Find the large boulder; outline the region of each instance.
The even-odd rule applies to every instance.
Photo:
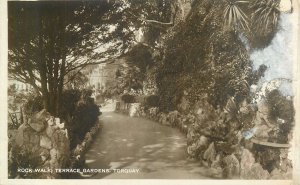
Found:
[[[196,140],[193,141],[195,142],[190,143],[187,149],[187,151],[189,155],[190,156],[195,158],[197,157],[202,158],[203,151],[208,147],[208,139],[204,136],[198,136],[198,139]],[[208,155],[208,154],[209,153],[205,154]],[[214,147],[213,145],[212,147]],[[212,149],[211,147],[210,149]],[[213,155],[215,155],[214,153]]]
[[[195,158],[197,155],[197,150],[198,148],[196,143],[193,143],[193,144],[187,147],[187,152],[189,156]]]
[[[206,150],[203,155],[203,159],[204,159],[209,162],[210,162],[210,163],[214,161],[216,157],[216,151],[215,146],[213,141]]]
[[[270,175],[267,170],[266,169],[265,171],[259,163],[255,163],[255,159],[250,151],[246,149],[243,149],[241,157],[241,169],[240,178],[245,179],[267,179],[271,176]]]
[[[288,168],[290,169],[286,172],[284,172],[277,168],[275,168],[270,174],[271,178],[270,176],[270,179],[275,180],[290,179],[294,178],[293,177],[293,172],[292,168]]]
[[[258,180],[269,179],[270,175],[266,169],[265,171],[259,163],[254,163],[251,168],[249,172],[248,173],[244,178],[245,179],[253,179]]]
[[[188,145],[194,142],[195,140],[196,138],[197,140],[197,134],[195,128],[194,130],[194,126],[193,128],[192,126],[188,128],[187,139],[187,143]]]
[[[60,155],[59,151],[57,149],[53,148],[50,150],[50,162],[49,160],[50,164],[50,167],[54,169],[59,168],[60,166],[58,160],[59,162]]]
[[[240,174],[240,165],[239,161],[235,155],[233,154],[229,155],[228,155],[223,158],[223,162],[224,166],[223,173],[224,177],[229,178],[239,178]]]
[[[51,139],[46,136],[43,136],[42,134],[40,141],[40,145],[42,148],[51,149],[52,148],[52,144]]]
[[[35,146],[39,145],[39,141],[40,139],[39,135],[31,133],[29,134],[31,134],[29,138],[30,138],[30,143],[34,146]]]
[[[43,110],[36,114],[29,120],[29,124],[31,128],[38,132],[41,132],[46,126],[48,119],[50,119],[50,113],[48,113],[44,108]]]
[[[25,137],[24,139],[24,134],[27,130],[32,129],[27,125],[23,124],[18,128],[15,138],[16,143],[18,146],[22,146],[24,143]]]
[[[59,149],[61,151],[67,151],[69,148],[69,142],[66,131],[64,130],[57,130],[53,133],[53,137],[51,139],[53,143],[53,147]]]
[[[241,176],[240,174],[241,178],[242,178],[246,177],[248,172],[249,172],[252,166],[255,162],[255,159],[251,152],[247,149],[243,149],[242,151],[241,160]]]
[[[197,145],[200,147],[206,147],[208,144],[208,138],[204,136],[200,136],[197,142]]]
[[[48,137],[51,138],[52,137],[54,132],[55,132],[56,128],[52,126],[47,126],[46,130],[45,131]]]
[[[50,151],[49,150],[44,148],[40,148],[40,151],[39,151],[42,161],[45,162],[50,156]]]

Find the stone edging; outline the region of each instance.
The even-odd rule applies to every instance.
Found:
[[[98,119],[96,123],[92,128],[91,128],[89,132],[86,133],[85,136],[84,140],[79,144],[77,144],[76,148],[71,151],[71,160],[70,164],[71,168],[75,168],[79,166],[79,168],[83,166],[85,162],[85,154],[88,150],[91,145],[91,144],[95,138],[95,137],[99,131],[101,131],[103,126],[101,122]]]

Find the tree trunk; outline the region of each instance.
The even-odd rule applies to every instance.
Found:
[[[59,80],[57,89],[56,104],[56,114],[59,115],[61,103],[61,99],[63,90],[64,81],[66,60],[66,52],[64,49],[63,53],[62,62],[60,72]]]
[[[54,85],[54,81],[52,72],[53,72],[52,68],[52,60],[50,60],[49,63],[51,63],[51,64],[48,64],[48,68],[49,66],[51,70],[48,71],[48,78],[49,94],[49,112],[54,113],[55,113],[55,107],[54,103],[55,105],[54,99],[55,95],[54,90],[55,92]]]
[[[42,77],[43,75],[41,74],[41,80],[42,94],[43,102],[44,110],[45,108],[48,112],[49,110],[49,95],[47,85],[47,81],[45,77]]]
[[[47,62],[48,74],[49,95],[49,111],[56,116],[56,103],[55,98],[57,93],[56,92],[57,90],[55,86],[56,86],[55,84],[57,83],[57,79],[55,79],[55,65],[57,56],[56,58],[55,55],[55,35],[53,34],[54,32],[54,27],[52,27],[51,30],[51,32],[49,36],[50,40],[49,46],[49,57]],[[53,21],[53,25],[55,22],[56,21]]]
[[[56,108],[55,103],[57,103],[53,100],[55,100],[55,93],[54,93],[52,84],[50,82],[49,84],[50,88],[49,86],[49,112],[50,112],[56,116],[56,110],[55,110]],[[50,85],[51,84],[51,87]]]
[[[39,70],[41,81],[41,86],[43,102],[43,105],[46,110],[49,111],[49,96],[47,84],[47,68],[45,58],[44,48],[43,50],[44,45],[42,40],[43,34],[44,33],[40,32],[39,37],[40,56],[39,66]],[[40,23],[42,27],[42,23],[43,25],[42,19]]]
[[[58,96],[59,96],[58,89],[58,75],[59,63],[59,59],[56,59],[54,65],[53,80],[54,97],[53,99],[55,112],[55,116],[59,116],[58,113],[59,113],[59,109]]]

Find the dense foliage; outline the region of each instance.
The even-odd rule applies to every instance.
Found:
[[[19,179],[20,178],[34,179],[38,177],[38,173],[24,173],[18,172],[18,169],[33,169],[38,168],[40,163],[41,163],[41,159],[37,152],[31,152],[33,151],[27,149],[23,150],[20,147],[14,146],[10,152],[14,155],[9,155],[10,157],[8,160],[8,177],[11,178],[15,178],[17,175]]]
[[[31,95],[27,100],[25,106],[24,104],[24,108],[25,114],[30,115],[32,115],[42,110],[43,108],[43,103],[42,98],[41,96],[37,96]]]
[[[43,98],[43,107],[53,115],[58,115],[63,88],[70,79],[74,79],[78,74],[80,70],[89,65],[94,64],[105,63],[108,58],[110,59],[120,55],[128,48],[131,43],[133,32],[128,28],[132,25],[126,23],[127,19],[122,18],[122,8],[123,4],[116,1],[89,1],[59,2],[44,1],[40,2],[8,2],[8,21],[9,33],[8,37],[9,59],[8,68],[9,72],[9,76],[24,83],[30,84]],[[105,50],[99,50],[100,46],[105,48]]]
[[[158,73],[156,81],[158,85],[160,97],[160,108],[165,111],[174,110],[181,100],[184,94],[190,102],[194,102],[202,98],[207,96],[209,103],[215,107],[219,106],[223,108],[229,97],[233,97],[238,105],[244,99],[249,97],[249,90],[251,85],[257,83],[259,78],[263,76],[266,66],[261,66],[258,71],[253,71],[247,46],[251,49],[259,48],[267,46],[276,33],[280,13],[278,9],[279,1],[275,0],[253,1],[243,1],[233,0],[215,1],[202,0],[192,2],[192,8],[187,17],[185,22],[180,22],[165,35],[164,45],[166,48],[162,54],[163,60],[158,69]]]
[[[77,102],[75,110],[72,114],[72,121],[69,125],[69,129],[71,133],[68,135],[72,136],[70,138],[71,148],[73,148],[84,139],[86,133],[95,125],[99,115],[100,115],[99,108],[94,102],[93,98],[87,97],[83,97]]]
[[[127,94],[125,94],[121,96],[122,101],[124,101],[126,103],[135,103],[136,102],[135,97],[135,96]]]
[[[294,118],[295,112],[292,99],[288,99],[284,96],[277,90],[274,90],[269,93],[267,97],[268,107],[270,113],[269,117],[273,122],[277,123],[278,127],[275,132],[272,132],[271,139],[279,143],[286,143],[290,140],[289,135],[294,125]]]
[[[210,2],[204,1],[199,1],[199,3],[194,3],[195,8],[190,14],[186,22],[178,26],[178,30],[166,43],[166,47],[165,58],[159,70],[157,81],[161,97],[160,100],[162,110],[170,110],[175,109],[184,93],[186,93],[190,101],[194,102],[204,96],[208,96],[210,103],[215,106],[224,106],[229,96],[233,96],[239,102],[247,96],[249,89],[248,82],[252,69],[249,57],[243,43],[239,39],[238,35],[233,32],[223,30],[222,22],[223,18],[222,11],[224,7],[221,3],[214,1]]]
[[[145,99],[145,106],[146,108],[151,107],[158,107],[159,105],[159,96],[155,95],[149,95],[151,96],[147,96]]]

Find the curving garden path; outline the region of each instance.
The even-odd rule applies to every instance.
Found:
[[[186,152],[186,137],[175,128],[164,126],[152,121],[141,118],[134,118],[112,112],[105,112],[99,117],[103,124],[103,130],[99,133],[86,155],[86,160],[87,168],[92,169],[102,169],[107,170],[95,174],[89,178],[97,178],[120,179],[128,178],[139,179],[201,179],[212,178],[212,172],[206,168],[201,166],[199,162],[188,160]],[[139,171],[129,171],[123,170],[121,174],[121,169],[133,169]]]

